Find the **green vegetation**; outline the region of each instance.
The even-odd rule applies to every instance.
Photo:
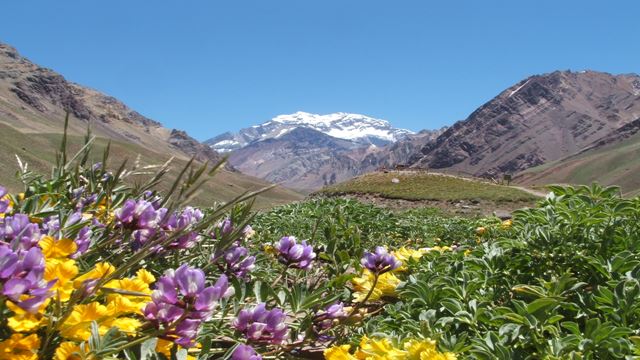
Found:
[[[254,213],[250,209],[251,196],[201,209],[186,206],[210,173],[205,165],[187,165],[164,191],[156,189],[168,172],[163,167],[146,176],[124,166],[115,171],[92,161],[89,142],[74,157],[61,145],[50,177],[21,169],[21,193],[0,192],[0,358],[50,359],[101,358],[152,359],[263,359],[324,358],[328,360],[583,359],[633,359],[640,355],[640,198],[624,199],[617,188],[589,187],[549,187],[553,194],[540,201],[535,208],[518,210],[512,220],[458,217],[427,208],[395,212],[356,201],[336,198],[311,200]]]
[[[394,250],[404,246],[414,249],[422,247],[452,246],[456,251],[431,251],[410,262],[408,274],[397,274],[401,281],[393,291],[368,306],[368,310],[377,315],[366,318],[358,326],[349,328],[348,339],[352,350],[358,346],[363,335],[377,339],[388,339],[398,350],[404,339],[425,337],[437,340],[440,350],[459,354],[459,358],[482,359],[598,359],[631,358],[640,354],[638,331],[640,324],[640,199],[622,200],[618,188],[603,188],[595,186],[575,188],[550,187],[556,196],[543,200],[536,208],[516,212],[514,222],[501,222],[495,218],[473,219],[445,216],[439,211],[424,209],[395,214],[376,207],[342,199],[318,200],[277,208],[257,216],[253,222],[260,242],[273,240],[277,234],[298,234],[324,249],[324,256],[350,262],[375,245],[384,245]]]
[[[405,171],[407,172],[390,172],[386,173],[380,172],[363,175],[342,183],[325,188],[321,192],[328,195],[337,194],[372,194],[387,198],[413,200],[435,200],[439,201],[460,200],[486,200],[498,202],[520,202],[535,201],[537,197],[519,189],[490,183],[441,174]],[[393,182],[394,178],[400,182]]]

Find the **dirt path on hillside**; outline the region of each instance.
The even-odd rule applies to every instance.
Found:
[[[531,189],[526,187],[513,185],[510,185],[510,187],[518,189],[533,195],[536,196],[543,197],[543,198],[547,196],[548,192],[538,191],[540,190]]]

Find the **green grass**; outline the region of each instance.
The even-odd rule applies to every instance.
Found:
[[[3,171],[0,171],[0,184],[15,192],[22,190],[20,182],[16,176],[18,169],[16,155],[24,162],[29,164],[29,169],[41,174],[49,174],[54,163],[56,151],[59,147],[61,134],[28,134],[22,133],[7,125],[0,123],[0,164]],[[226,202],[247,191],[255,191],[271,185],[262,180],[242,174],[224,170],[219,172],[205,184],[194,201],[194,205],[203,206],[210,206],[215,202]],[[116,168],[127,158],[129,168],[133,166],[140,155],[140,165],[160,165],[166,162],[171,156],[157,153],[131,143],[115,141],[111,144],[109,168]],[[302,195],[282,187],[277,187],[256,198],[255,206],[260,209],[288,203],[303,199]],[[174,159],[171,170],[159,188],[166,190],[176,177],[178,172],[186,165],[186,161],[182,159]],[[96,138],[91,158],[93,162],[101,161],[103,151],[107,145],[108,140],[104,138]],[[70,153],[79,150],[83,142],[83,137],[71,135],[68,137]],[[130,183],[143,180],[142,178],[130,179]]]
[[[537,200],[535,196],[518,189],[469,179],[465,179],[439,174],[416,172],[394,172],[384,173],[379,172],[363,175],[342,183],[325,188],[320,192],[327,195],[346,194],[370,194],[393,199],[446,201],[455,200],[485,200],[499,202],[523,202]],[[398,183],[391,182],[394,178],[399,179]]]

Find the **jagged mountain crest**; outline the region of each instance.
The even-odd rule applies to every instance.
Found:
[[[242,129],[236,133],[226,132],[206,141],[212,148],[220,152],[227,152],[239,149],[255,142],[280,137],[294,129],[301,128],[311,129],[332,137],[353,142],[353,148],[365,145],[371,145],[382,146],[399,140],[414,132],[393,127],[388,121],[371,117],[364,115],[341,112],[323,115],[315,114],[300,111],[293,114],[281,115],[261,124]]]
[[[467,119],[456,123],[434,141],[427,144],[409,160],[412,166],[447,171],[460,171],[479,176],[494,177],[503,174],[514,174],[525,169],[558,159],[576,152],[640,116],[640,76],[633,74],[614,75],[595,71],[556,71],[551,73],[532,76],[510,87],[472,113]]]

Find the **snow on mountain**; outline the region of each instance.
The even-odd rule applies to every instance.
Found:
[[[227,132],[204,142],[219,152],[227,152],[239,149],[255,142],[279,137],[297,128],[309,128],[339,139],[352,141],[355,147],[374,145],[379,146],[385,145],[401,139],[414,132],[404,129],[393,128],[388,121],[374,118],[364,115],[341,112],[323,115],[300,112],[292,114],[276,116],[269,121],[243,129],[236,133]]]

